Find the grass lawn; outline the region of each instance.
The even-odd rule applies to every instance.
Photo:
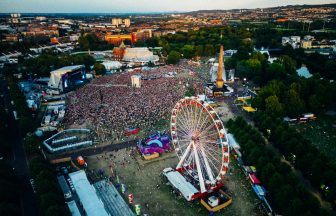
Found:
[[[306,138],[312,141],[312,142],[319,150],[325,154],[335,163],[336,163],[335,157],[336,153],[336,128],[332,126],[336,124],[336,117],[326,116],[320,116],[314,121],[312,121],[305,124],[301,124],[293,125],[294,128],[299,132]]]

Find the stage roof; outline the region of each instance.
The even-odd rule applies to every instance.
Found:
[[[85,211],[88,216],[107,216],[109,215],[106,211],[102,202],[98,197],[94,188],[89,182],[87,178],[86,173],[82,170],[72,173],[70,173],[69,176],[71,179],[75,188],[77,194],[82,204]]]

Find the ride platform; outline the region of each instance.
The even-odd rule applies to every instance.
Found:
[[[200,200],[200,203],[210,212],[216,212],[227,207],[228,206],[232,203],[232,198],[222,190],[220,188],[217,192],[217,193],[210,194],[205,198]]]

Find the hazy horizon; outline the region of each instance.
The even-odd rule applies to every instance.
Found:
[[[70,1],[66,0],[60,0],[56,1],[50,0],[0,0],[0,13],[9,13],[13,12],[28,13],[112,13],[149,13],[172,12],[176,11],[180,12],[184,12],[202,10],[217,10],[240,9],[265,8],[269,7],[293,5],[313,4],[311,5],[336,3],[336,0],[285,0],[281,1],[255,0],[234,0],[236,1],[228,0],[229,1],[217,0],[168,0],[164,1],[160,0],[155,1],[151,0],[101,0],[98,2],[90,0],[74,0]]]

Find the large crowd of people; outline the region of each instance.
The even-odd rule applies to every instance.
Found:
[[[165,119],[169,120],[169,115],[175,103],[184,96],[187,86],[193,85],[200,92],[202,82],[195,76],[190,75],[191,68],[185,61],[179,65],[173,66],[164,66],[145,71],[139,71],[127,72],[105,76],[95,79],[90,83],[75,91],[67,94],[67,110],[64,122],[66,126],[76,125],[93,129],[100,141],[117,141],[123,139],[126,128],[137,128],[144,130],[154,128],[157,123],[161,119]],[[147,79],[142,80],[142,86],[138,88],[131,87],[131,75],[138,74]],[[169,74],[176,74],[172,76],[166,76]]]

